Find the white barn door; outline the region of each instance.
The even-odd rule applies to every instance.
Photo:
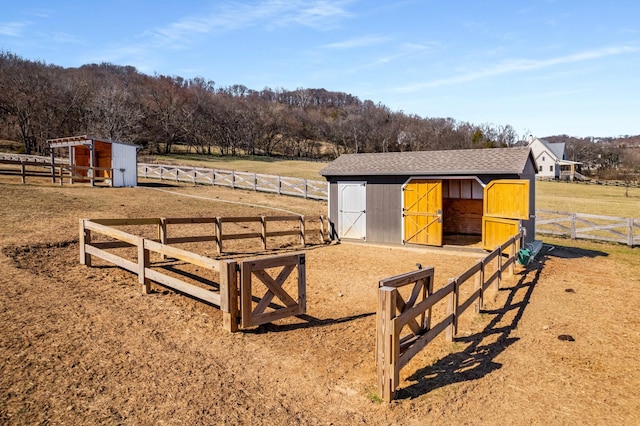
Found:
[[[366,240],[366,182],[338,182],[338,233],[340,238],[355,239]]]

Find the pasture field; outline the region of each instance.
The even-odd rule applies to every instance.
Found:
[[[327,203],[218,187],[143,183],[139,188],[93,188],[83,185],[58,187],[43,180],[21,185],[16,177],[0,176],[0,362],[0,424],[107,424],[400,425],[455,424],[525,425],[536,424],[640,424],[640,317],[640,248],[548,238],[536,262],[504,281],[501,289],[489,298],[483,312],[462,317],[459,336],[452,344],[438,338],[402,369],[398,399],[387,406],[376,396],[375,337],[378,280],[414,269],[416,263],[436,266],[436,289],[477,261],[473,254],[437,249],[409,249],[348,244],[307,246],[307,315],[237,333],[223,331],[220,311],[154,285],[152,294],[142,295],[134,275],[98,260],[92,268],[78,264],[78,219],[105,218],[280,214],[272,208],[283,208],[310,216],[325,214]],[[236,256],[255,256],[260,243],[246,240],[228,243]],[[296,247],[281,247],[289,253]]]
[[[255,173],[277,175],[308,179],[325,180],[318,172],[327,165],[327,162],[317,161],[291,160],[283,159],[276,157],[252,156],[242,157],[220,156],[210,156],[191,154],[181,154],[177,155],[147,156],[139,158],[139,162],[156,162],[160,164],[183,165],[194,167],[203,167]]]
[[[640,218],[640,188],[628,188],[628,196],[625,196],[626,189],[623,187],[592,185],[562,182],[537,181],[536,186],[536,205],[538,209],[561,211],[566,212],[585,213],[610,216]]]

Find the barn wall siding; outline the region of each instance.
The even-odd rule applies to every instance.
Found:
[[[366,199],[366,226],[367,230],[366,241],[373,243],[401,244],[403,228],[402,209],[402,186],[412,178],[435,179],[447,181],[447,176],[415,175],[374,176],[360,175],[358,176],[325,176],[329,182],[329,218],[335,229],[338,229],[338,182],[363,181],[367,182]],[[443,197],[444,210],[449,216],[443,217],[443,232],[449,234],[482,234],[482,199],[464,200],[454,200]],[[527,163],[523,174],[482,174],[467,178],[472,179],[476,178],[485,185],[494,180],[505,179],[526,179],[530,181],[530,211],[535,213],[535,166],[531,161]],[[529,220],[523,220],[522,224],[527,232],[527,241],[531,241],[535,235],[535,224],[533,218]]]
[[[367,241],[381,243],[391,243],[400,244],[402,241],[402,185],[405,179],[401,178],[391,179],[370,178],[367,188]]]

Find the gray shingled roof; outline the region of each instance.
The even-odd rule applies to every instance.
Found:
[[[522,174],[530,155],[530,148],[507,148],[429,151],[352,154],[344,154],[332,162],[319,173],[324,176],[354,176],[377,175],[467,175],[490,174]]]

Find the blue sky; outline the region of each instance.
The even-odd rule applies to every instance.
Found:
[[[0,50],[12,52],[24,58],[69,67],[102,62],[134,66],[142,73],[204,78],[215,81],[217,87],[241,84],[258,91],[267,86],[274,89],[319,88],[345,92],[386,105],[393,110],[426,117],[448,117],[477,124],[512,125],[518,134],[592,136],[640,135],[640,1],[632,0],[472,0],[447,1],[435,0],[258,0],[236,1],[214,0],[145,0],[79,1],[75,0],[3,1],[0,7]]]

